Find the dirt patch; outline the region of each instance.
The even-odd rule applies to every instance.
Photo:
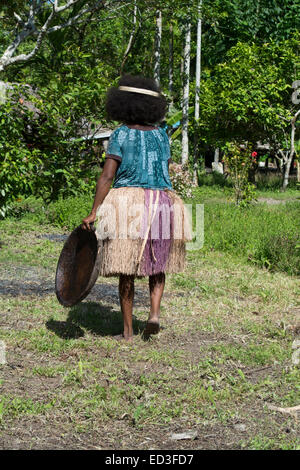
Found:
[[[215,270],[217,281],[228,299],[246,311],[226,316],[227,308],[222,298],[216,300],[214,292],[209,292],[195,303],[194,293],[183,287],[167,287],[164,297],[161,332],[147,343],[140,336],[149,306],[148,282],[144,280],[136,282],[134,321],[136,335],[132,345],[121,344],[112,338],[114,332],[119,333],[123,325],[119,305],[118,280],[100,278],[87,298],[73,309],[63,309],[55,300],[53,267],[46,267],[8,264],[0,267],[0,292],[3,296],[1,323],[2,332],[7,341],[7,364],[0,367],[0,390],[7,410],[0,410],[0,449],[136,449],[161,450],[236,449],[292,446],[299,437],[299,424],[289,417],[267,409],[266,403],[283,406],[296,404],[295,384],[299,383],[296,371],[284,354],[280,359],[276,354],[286,347],[291,349],[291,341],[283,335],[270,335],[263,321],[265,312],[275,322],[274,301],[268,298],[263,301],[257,296],[257,287],[249,282],[247,293],[239,294],[226,284],[225,275],[229,267],[215,269],[213,254],[207,254],[205,271],[199,261],[199,273],[207,284],[212,282],[211,270]],[[276,347],[273,357],[268,350],[268,362],[261,366],[239,356],[239,351],[247,347],[247,337],[255,344],[268,349],[272,342]],[[295,316],[298,312],[295,290],[296,283],[286,285],[284,277],[283,282],[287,290],[286,301],[276,305],[279,320],[284,309]],[[195,440],[174,440],[171,435],[191,430],[197,433]],[[36,235],[61,244],[64,240],[61,235]],[[256,306],[247,314],[248,301],[262,304],[264,311],[259,313]],[[270,287],[278,288],[278,281],[270,279]],[[256,335],[254,327],[261,320],[261,330]],[[222,323],[215,322],[220,312]],[[235,270],[234,261],[230,267],[230,273]],[[245,274],[238,271],[236,275],[241,278]],[[199,309],[199,302],[205,303],[204,308]],[[246,317],[250,328],[243,325]],[[295,334],[300,323],[295,321]],[[256,275],[264,278],[257,269]]]
[[[257,199],[258,202],[265,203],[269,205],[273,205],[284,204],[288,202],[300,202],[299,199],[293,198],[283,200],[271,198],[267,198],[261,197]]]
[[[61,449],[70,450],[74,449],[133,450],[227,450],[231,449],[236,450],[243,449],[255,434],[259,432],[264,432],[268,435],[274,435],[274,429],[292,438],[296,436],[297,431],[294,421],[285,419],[281,416],[263,411],[263,403],[258,403],[259,408],[239,407],[239,417],[226,424],[221,425],[212,418],[209,422],[202,419],[202,423],[192,425],[188,420],[179,420],[175,423],[163,426],[150,425],[143,429],[134,426],[125,419],[109,423],[100,423],[89,419],[84,423],[69,416],[67,412],[58,414],[50,413],[43,416],[25,416],[17,422],[10,423],[8,427],[1,432],[1,449]],[[188,430],[194,430],[198,436],[193,440],[172,440],[172,434],[184,432]],[[80,430],[74,433],[74,420]]]
[[[28,266],[11,265],[5,269],[0,269],[0,295],[7,295],[15,297],[24,296],[43,297],[55,293],[55,277],[54,273],[38,267]],[[98,280],[87,297],[85,301],[119,304],[119,299],[118,282],[113,282]],[[135,288],[134,305],[137,307],[149,305],[149,289],[146,284]],[[171,293],[165,292],[164,297],[169,298],[172,296],[181,296],[181,293]]]

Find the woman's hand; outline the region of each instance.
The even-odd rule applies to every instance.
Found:
[[[82,224],[81,227],[85,230],[93,231],[92,230],[91,224],[93,224],[95,222],[96,218],[96,214],[95,212],[91,212],[89,216],[88,216],[82,220]]]

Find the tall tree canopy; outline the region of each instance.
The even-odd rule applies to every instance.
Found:
[[[179,119],[183,100],[185,119],[189,116],[188,136],[196,136],[185,147],[184,160],[192,161],[194,143],[214,147],[231,138],[269,141],[278,151],[287,152],[290,138],[290,123],[297,106],[291,105],[292,82],[299,79],[299,0],[201,0],[201,75],[199,120],[195,121],[191,109],[195,98],[197,58],[197,25],[199,21],[199,0],[17,0],[13,2],[2,0],[0,4],[0,81],[28,86],[25,90],[19,90],[16,96],[23,96],[16,109],[15,102],[0,104],[2,117],[0,151],[0,171],[4,161],[19,162],[20,178],[28,182],[27,191],[44,193],[45,187],[52,198],[67,194],[77,185],[83,188],[93,165],[100,163],[91,142],[76,141],[76,137],[90,135],[102,126],[116,125],[107,121],[104,112],[104,99],[107,88],[115,84],[121,72],[154,76],[155,63],[159,65],[159,79],[163,90],[171,101],[170,112]],[[183,69],[184,45],[189,35],[189,87],[182,88],[186,77]],[[32,182],[24,161],[33,162]],[[24,186],[12,182],[10,189]],[[190,33],[186,34],[186,24],[190,24]],[[22,104],[29,89],[31,94]],[[17,108],[19,120],[15,120]],[[180,128],[174,135],[180,136]],[[31,102],[31,108],[24,105]]]

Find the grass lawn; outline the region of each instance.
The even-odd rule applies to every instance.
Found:
[[[299,417],[269,409],[269,405],[285,408],[300,405],[300,368],[292,362],[293,344],[300,334],[300,290],[298,277],[283,271],[267,269],[249,261],[249,253],[241,251],[242,238],[236,242],[237,249],[230,244],[214,248],[215,239],[206,241],[203,250],[188,253],[188,264],[184,273],[168,276],[162,306],[162,331],[149,342],[143,341],[141,334],[147,317],[148,303],[147,279],[136,281],[134,316],[135,335],[133,345],[118,343],[112,336],[121,332],[122,322],[118,301],[118,278],[100,278],[87,299],[71,309],[64,308],[57,302],[53,287],[56,264],[63,243],[61,227],[39,223],[26,215],[18,219],[8,219],[0,222],[0,338],[6,346],[6,364],[0,366],[0,448],[5,449],[294,449],[300,449]],[[197,202],[204,202],[210,222],[219,228],[219,218],[211,217],[214,207],[219,215],[221,201],[226,211],[224,193],[198,191]],[[292,214],[295,232],[299,193],[287,193]],[[171,435],[188,431],[198,432],[195,440],[172,440]],[[271,205],[274,225],[283,206]],[[266,202],[261,202],[265,210],[270,210]],[[248,216],[256,220],[254,212]]]

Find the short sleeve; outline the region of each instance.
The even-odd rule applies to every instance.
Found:
[[[165,157],[168,162],[172,162],[171,157],[170,147],[169,138],[166,131],[165,130],[161,128],[161,132],[163,137],[164,145],[164,150]]]
[[[111,158],[121,162],[122,159],[122,151],[120,142],[119,137],[119,133],[120,135],[119,129],[116,129],[111,135],[109,139],[108,145],[106,153],[106,158]]]

